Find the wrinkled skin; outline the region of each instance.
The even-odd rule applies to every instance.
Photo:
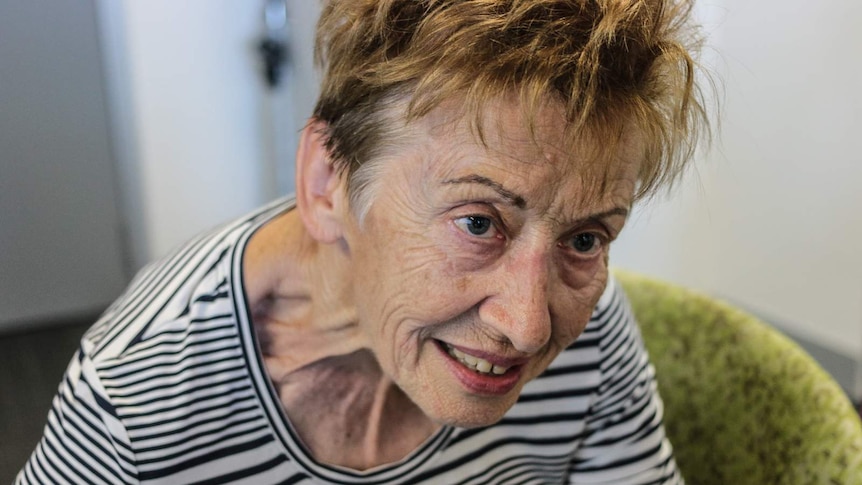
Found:
[[[635,187],[635,160],[624,160],[614,171],[609,190],[599,198],[584,199],[582,184],[591,181],[583,164],[555,152],[557,131],[542,133],[547,144],[539,150],[526,132],[515,108],[499,107],[499,125],[490,122],[489,149],[477,144],[463,124],[450,127],[439,117],[422,120],[418,142],[385,165],[375,189],[374,202],[361,227],[353,221],[345,235],[354,269],[357,316],[382,370],[435,422],[471,427],[496,423],[516,400],[524,384],[544,371],[555,357],[581,334],[607,281],[608,246],[623,227]],[[485,394],[466,387],[453,376],[437,341],[510,359],[525,359],[517,385],[504,394]],[[554,113],[550,112],[545,127],[552,127]]]

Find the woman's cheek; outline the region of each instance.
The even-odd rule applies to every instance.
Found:
[[[558,266],[561,279],[566,286],[576,291],[589,293],[599,287],[602,289],[599,293],[604,290],[604,285],[607,279],[607,255],[606,251],[586,259],[583,259],[568,255],[560,255],[558,258]]]
[[[501,256],[507,244],[505,236],[499,232],[491,237],[480,237],[466,233],[463,229],[458,226],[454,220],[448,220],[441,229],[439,243],[449,258],[449,274],[453,276],[463,273],[474,272],[486,267]]]

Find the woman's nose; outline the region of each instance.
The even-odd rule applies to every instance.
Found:
[[[506,264],[501,265],[498,273],[492,276],[495,280],[492,285],[494,290],[479,308],[479,316],[483,322],[490,325],[511,343],[514,348],[520,352],[531,354],[543,348],[551,338],[551,326],[548,295],[549,273],[548,255],[546,251],[534,251],[517,256],[510,257]]]

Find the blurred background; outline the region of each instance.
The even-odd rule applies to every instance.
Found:
[[[38,440],[54,390],[83,330],[117,296],[139,268],[199,232],[293,190],[293,154],[297,136],[316,99],[317,79],[312,67],[312,38],[319,6],[314,0],[75,0],[0,0],[0,363],[0,436],[17,438],[0,440],[0,482],[9,482]],[[675,281],[731,301],[757,315],[796,339],[828,369],[856,402],[862,398],[862,104],[862,34],[857,27],[862,11],[861,2],[786,0],[706,0],[697,8],[710,40],[703,61],[720,81],[721,134],[672,197],[655,199],[638,210],[611,253],[615,265]]]

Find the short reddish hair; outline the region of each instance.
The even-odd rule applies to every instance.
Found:
[[[694,152],[701,133],[709,133],[703,98],[696,82],[696,57],[700,44],[697,27],[690,23],[691,0],[327,0],[324,6],[316,37],[316,56],[323,73],[322,90],[313,115],[325,123],[326,144],[338,169],[351,175],[379,154],[391,129],[391,107],[402,103],[406,122],[422,117],[448,99],[462,99],[466,115],[473,117],[481,139],[481,112],[490,100],[514,92],[519,96],[532,132],[539,106],[551,99],[563,106],[566,137],[572,144],[585,138],[596,141],[597,159],[612,157],[625,130],[635,125],[644,142],[644,155],[639,174],[637,198],[648,195],[676,180]]]

